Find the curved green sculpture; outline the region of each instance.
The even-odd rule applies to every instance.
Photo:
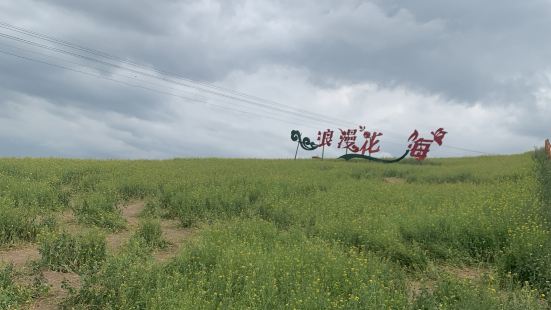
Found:
[[[377,158],[365,155],[357,154],[347,154],[343,155],[338,159],[342,159],[349,160],[354,158],[358,158],[365,159],[377,162],[386,163],[394,163],[398,162],[402,160],[409,154],[409,150],[406,150],[404,154],[400,157],[395,159],[385,160],[386,159]]]
[[[302,139],[300,131],[296,130],[292,130],[291,133],[291,137],[292,141],[297,141],[300,146],[304,149],[309,151],[317,149],[320,146],[315,143],[311,141],[308,137],[306,137]]]

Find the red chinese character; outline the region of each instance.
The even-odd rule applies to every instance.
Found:
[[[360,148],[355,144],[356,140],[356,134],[358,131],[357,129],[352,129],[344,130],[340,129],[341,133],[340,137],[340,141],[338,145],[338,149],[343,147],[355,153],[360,152],[363,156],[367,151],[369,155],[380,151],[380,147],[377,145],[380,141],[376,138],[383,135],[382,133],[365,131],[366,126],[359,126],[359,132],[363,132],[363,136],[366,140]]]
[[[365,141],[362,147],[360,149],[363,156],[367,150],[369,155],[380,151],[380,146],[377,145],[380,141],[376,138],[383,135],[384,134],[374,131],[375,132],[364,131],[363,135],[366,140]],[[360,126],[360,131],[363,131],[366,127],[362,128]]]
[[[334,132],[332,130],[328,129],[322,133],[321,131],[318,131],[318,136],[317,140],[319,141],[318,145],[321,147],[327,145],[327,146],[331,146],[333,135]]]
[[[413,130],[415,131],[412,133],[408,139],[408,141],[413,141],[413,143],[408,145],[408,147],[410,150],[410,156],[415,158],[418,160],[424,160],[427,156],[428,152],[430,151],[430,147],[434,140],[430,140],[422,138],[418,138],[419,134],[417,130]]]
[[[434,138],[434,142],[435,142],[440,146],[442,145],[442,141],[444,137],[447,133],[443,128],[439,128],[436,132],[431,132]]]
[[[342,148],[344,143],[344,148],[345,148],[354,152],[353,150],[354,146],[357,150],[357,148],[355,145],[357,129],[350,129],[346,130],[340,129],[341,134],[339,138],[340,140],[338,144],[338,148]]]

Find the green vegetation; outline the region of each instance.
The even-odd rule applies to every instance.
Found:
[[[118,211],[115,205],[116,201],[114,197],[94,193],[83,199],[76,204],[73,209],[73,212],[80,223],[93,225],[113,231],[118,231],[125,227],[125,222]]]
[[[161,226],[158,220],[146,219],[141,224],[139,228],[134,237],[137,241],[142,243],[142,244],[151,248],[162,248],[168,245],[163,239],[162,236],[162,231]]]
[[[81,286],[73,290],[63,304],[68,307],[127,309],[132,308],[175,309],[219,308],[376,309],[545,309],[551,306],[551,162],[539,151],[523,155],[470,158],[432,159],[421,164],[411,161],[389,165],[359,161],[181,159],[162,161],[99,161],[43,159],[0,159],[0,247],[7,249],[22,243],[39,242],[42,265],[54,270],[73,271],[81,275]],[[105,236],[125,229],[128,225],[117,206],[139,200],[146,204],[136,232],[119,252],[106,251]],[[162,219],[177,219],[183,228],[190,227],[195,230],[175,256],[166,261],[156,261],[154,254],[169,244],[162,238]],[[0,304],[13,306],[29,300],[7,280],[2,280]],[[86,231],[73,234],[63,231],[55,218],[71,209],[76,220]]]
[[[104,236],[96,231],[92,230],[84,234],[80,234],[75,236],[66,232],[56,233],[45,233],[41,237],[39,249],[42,259],[42,263],[52,270],[61,271],[77,271],[95,267],[105,259],[106,253],[106,248]]]
[[[10,265],[0,269],[0,309],[6,309],[23,303],[31,299],[31,290],[13,282],[14,274],[13,269]]]

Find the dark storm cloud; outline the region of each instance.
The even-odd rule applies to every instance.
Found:
[[[506,104],[532,101],[532,92],[542,85],[541,71],[549,68],[548,57],[551,52],[551,42],[544,39],[551,28],[551,4],[547,1],[462,1],[458,2],[438,1],[354,1],[350,2],[330,1],[255,1],[106,1],[58,1],[47,1],[61,10],[65,10],[89,20],[98,30],[89,44],[104,46],[164,70],[179,72],[197,79],[218,80],[234,70],[254,71],[261,65],[275,63],[306,67],[319,80],[337,80],[356,83],[368,81],[387,86],[405,86],[432,94],[436,93],[460,102],[480,101]],[[75,26],[75,33],[82,27],[85,35],[87,26]],[[101,33],[104,39],[95,36]]]
[[[380,1],[378,6],[366,2],[356,7],[351,6],[330,13],[313,22],[320,34],[319,38],[310,37],[305,40],[304,49],[298,51],[297,63],[306,63],[310,69],[325,76],[347,79],[355,82],[369,80],[384,85],[404,85],[419,90],[443,95],[453,100],[472,102],[482,100],[486,103],[529,103],[532,99],[532,92],[542,85],[541,73],[550,68],[548,56],[551,52],[551,41],[543,39],[551,27],[551,4],[547,1],[522,2],[516,1],[462,1],[458,2],[440,1]]]
[[[175,17],[174,13],[179,12],[179,5],[180,1],[172,0],[158,0],[154,1],[144,0],[120,0],[116,1],[106,0],[85,1],[63,0],[47,0],[46,2],[56,6],[60,9],[66,11],[70,14],[77,14],[83,17],[91,19],[95,22],[104,23],[130,31],[156,35],[161,35],[169,32],[175,26],[172,22],[171,18]]]
[[[539,139],[545,135],[544,114],[550,110],[547,97],[538,95],[542,89],[550,89],[551,41],[546,39],[551,28],[551,3],[547,1],[399,1],[395,0],[351,1],[310,0],[300,1],[205,0],[197,1],[97,0],[0,1],[0,20],[119,56],[155,69],[176,73],[193,79],[258,88],[260,96],[286,100],[286,92],[292,93],[289,104],[339,116],[371,115],[374,105],[400,106],[401,102],[389,102],[384,99],[413,100],[418,109],[420,100],[438,101],[434,106],[464,107],[464,116],[473,116],[472,107],[486,107],[501,117],[510,111],[515,114],[510,120],[496,119],[494,124],[524,137]],[[278,145],[270,145],[264,153],[243,142],[240,148],[227,141],[245,138],[256,141],[287,138],[262,128],[263,121],[254,124],[244,117],[217,111],[211,112],[174,96],[166,95],[168,83],[151,77],[136,81],[124,76],[135,77],[133,72],[121,73],[117,68],[83,61],[94,68],[83,68],[86,72],[157,89],[152,83],[161,83],[161,93],[128,86],[0,54],[0,103],[1,107],[16,104],[27,107],[26,113],[34,113],[32,107],[49,115],[43,123],[45,129],[51,121],[98,135],[98,139],[90,138],[85,147],[48,144],[42,146],[11,138],[10,145],[30,153],[69,154],[80,156],[115,156],[120,152],[136,157],[159,157],[179,154],[213,156],[252,154],[259,157],[277,153]],[[364,98],[364,85],[375,85],[379,92],[393,92],[399,94],[375,99]],[[79,115],[95,129],[88,131],[71,120]],[[3,110],[0,114],[6,120],[25,120],[23,116]],[[276,93],[259,86],[271,82],[286,86]],[[395,114],[380,110],[381,121],[394,121]],[[190,91],[193,98],[200,98],[194,90],[171,84],[177,92]],[[51,53],[63,59],[83,63],[82,59]],[[402,93],[412,92],[425,99],[410,98]],[[322,103],[318,91],[333,99]],[[441,123],[440,115],[434,115],[430,123]],[[6,39],[0,38],[0,49],[6,49]],[[186,133],[173,135],[169,126]],[[341,107],[334,104],[349,99],[347,105]],[[287,125],[280,125],[276,130],[287,130]],[[487,116],[477,123],[483,127]],[[254,128],[256,136],[246,137]],[[466,136],[456,143],[469,142]],[[294,80],[296,84],[285,84],[285,80]],[[53,137],[65,131],[60,127]],[[232,81],[236,74],[243,78]]]
[[[158,111],[163,101],[159,99],[159,94],[136,87],[131,87],[132,91],[128,91],[129,86],[111,81],[106,78],[124,81],[110,73],[97,70],[88,70],[84,68],[74,68],[91,75],[84,75],[78,72],[69,71],[40,62],[32,62],[25,59],[17,58],[10,55],[0,54],[0,88],[38,97],[45,98],[59,105],[78,106],[92,111],[96,110],[121,112],[143,118],[159,117]],[[57,62],[46,59],[50,64],[61,64],[67,68],[67,64]],[[131,80],[132,85],[140,86],[139,82]]]

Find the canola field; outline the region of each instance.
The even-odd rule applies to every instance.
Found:
[[[384,164],[360,161],[314,160],[185,159],[157,161],[106,161],[57,159],[0,159],[0,309],[7,309],[302,309],[548,309],[551,305],[551,163],[541,150],[520,155],[466,158],[431,159],[421,163],[406,160],[397,164]]]

